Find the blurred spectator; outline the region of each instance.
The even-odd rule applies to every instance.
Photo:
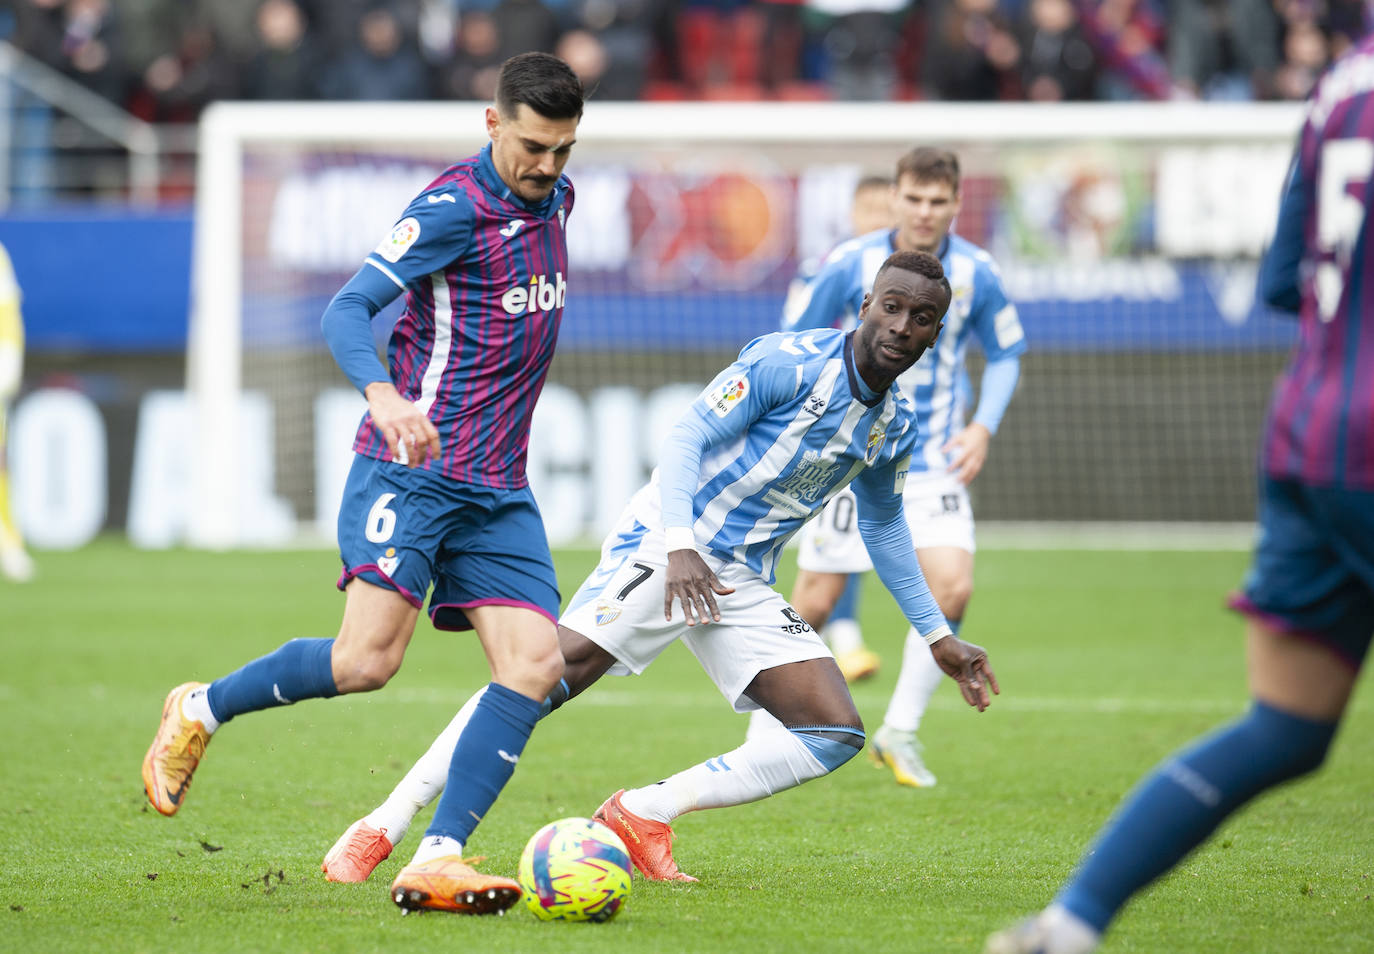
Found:
[[[1163,56],[1166,29],[1162,15],[1152,0],[1102,0],[1096,5],[1080,0],[1078,10],[1085,33],[1097,52],[1103,70],[1099,77],[1098,97],[1109,100],[1122,100],[1144,98],[1159,100],[1171,97],[1173,83]]]
[[[1304,17],[1288,23],[1283,42],[1283,62],[1275,73],[1275,86],[1277,95],[1281,98],[1298,100],[1306,98],[1318,77],[1329,61],[1329,50],[1326,36],[1312,17]]]
[[[559,34],[559,23],[554,13],[540,0],[499,0],[492,12],[500,42],[500,58],[503,62],[508,57],[524,52],[535,51],[552,53]]]
[[[898,80],[896,66],[897,42],[910,0],[807,0],[807,8],[826,18],[821,40],[824,54],[826,80],[835,99],[882,101],[894,98]]]
[[[1333,60],[1344,54],[1356,41],[1364,36],[1370,29],[1370,10],[1367,0],[1326,0],[1321,6],[1324,11],[1319,22],[1328,39],[1329,47],[1329,58]]]
[[[1270,0],[1169,0],[1169,23],[1168,60],[1174,81],[1185,95],[1212,100],[1268,99],[1274,94],[1274,75],[1278,66],[1280,45],[1278,17]]]
[[[948,0],[942,11],[936,13],[927,36],[921,79],[926,92],[932,99],[970,101],[1019,98],[1019,83],[1015,72],[1022,53],[1010,27],[997,9],[996,0]]]
[[[554,53],[568,64],[581,82],[584,89],[597,99],[608,98],[598,89],[606,72],[608,61],[605,49],[598,37],[588,30],[579,28],[568,31],[559,38]]]
[[[163,54],[152,61],[143,72],[142,88],[135,96],[130,108],[135,115],[152,122],[192,122],[211,101],[239,98],[238,72],[233,61],[220,45],[214,29],[206,22],[196,21],[187,24],[182,30],[175,52]]]
[[[463,13],[457,24],[453,57],[439,72],[437,84],[439,96],[445,99],[491,101],[494,97],[501,61],[501,44],[496,22],[490,13],[479,10],[470,10]]]
[[[317,98],[319,92],[316,78],[319,66],[314,46],[308,34],[304,10],[293,0],[264,0],[258,8],[255,22],[259,47],[243,74],[243,91],[246,98],[264,100],[300,100]]]
[[[1098,70],[1097,55],[1088,41],[1071,0],[1031,0],[1020,40],[1022,55],[1022,87],[1027,100],[1044,102],[1089,100],[1094,97]]]
[[[83,85],[116,104],[124,104],[128,77],[118,28],[108,0],[67,0],[64,10],[62,41],[63,72]]]
[[[321,82],[322,96],[331,99],[383,101],[427,99],[429,92],[429,76],[416,44],[403,31],[402,25],[386,6],[376,6],[365,13],[356,25],[356,41],[350,51],[326,64]]]
[[[604,100],[639,100],[643,94],[655,45],[653,33],[658,12],[652,0],[581,0],[576,19],[577,28],[592,34],[602,48],[606,63],[594,96]]]

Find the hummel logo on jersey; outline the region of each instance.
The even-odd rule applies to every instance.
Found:
[[[501,298],[501,305],[506,313],[513,316],[523,313],[547,312],[564,306],[566,295],[566,281],[561,272],[556,272],[554,281],[550,282],[544,275],[531,276],[527,284],[517,285],[506,290]]]
[[[819,395],[813,394],[808,397],[803,406],[805,411],[817,417],[821,417],[826,407],[827,403],[826,399]]]
[[[513,219],[509,223],[505,228],[498,230],[501,235],[507,238],[513,237],[524,224],[523,220]]]
[[[519,759],[519,755],[512,755],[508,753],[503,749],[498,749],[498,756],[509,763],[514,764],[518,763]]]
[[[431,204],[436,204],[445,201],[456,204],[456,198],[450,193],[431,194],[427,196],[427,201]]]

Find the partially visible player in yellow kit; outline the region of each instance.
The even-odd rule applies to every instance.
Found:
[[[21,294],[8,253],[0,244],[0,573],[12,581],[25,582],[32,578],[34,571],[33,563],[26,551],[11,509],[7,457],[7,423],[8,405],[18,393],[21,380],[24,339],[20,308]]]

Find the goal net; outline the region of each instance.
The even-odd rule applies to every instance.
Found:
[[[1254,298],[1257,257],[1269,237],[1300,111],[1292,105],[1093,104],[1057,107],[978,104],[608,104],[590,103],[568,168],[579,197],[568,227],[571,275],[559,349],[536,415],[530,458],[531,479],[554,545],[597,540],[647,475],[672,416],[751,338],[776,329],[788,284],[799,265],[845,238],[852,187],[864,173],[891,174],[899,155],[916,144],[947,145],[959,153],[965,178],[957,232],[992,251],[1028,334],[1021,383],[973,492],[979,522],[1209,524],[1252,520],[1254,453],[1271,384],[1294,338],[1293,324]],[[485,142],[482,104],[215,104],[202,118],[188,383],[192,435],[185,539],[211,547],[330,540],[361,401],[336,368],[318,331],[322,310],[422,186]],[[375,322],[380,347],[401,301]]]

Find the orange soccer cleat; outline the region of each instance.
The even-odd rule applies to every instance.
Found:
[[[201,722],[185,718],[182,711],[182,702],[188,693],[206,684],[191,682],[175,687],[166,698],[160,726],[143,762],[142,771],[147,799],[158,812],[167,816],[175,814],[184,801],[194,772],[210,740],[210,734]]]
[[[358,883],[365,882],[378,865],[390,855],[393,846],[386,836],[386,828],[375,828],[360,818],[344,832],[325,856],[320,868],[328,881],[342,883]]]
[[[649,880],[695,882],[700,880],[680,871],[672,855],[671,845],[674,835],[671,827],[664,823],[645,819],[626,810],[621,801],[623,788],[606,800],[592,817],[609,827],[624,843],[635,866]]]
[[[522,890],[518,882],[512,879],[479,873],[458,855],[448,855],[420,863],[411,863],[402,869],[391,886],[391,898],[405,913],[414,910],[435,910],[477,915],[502,914],[521,898]]]

